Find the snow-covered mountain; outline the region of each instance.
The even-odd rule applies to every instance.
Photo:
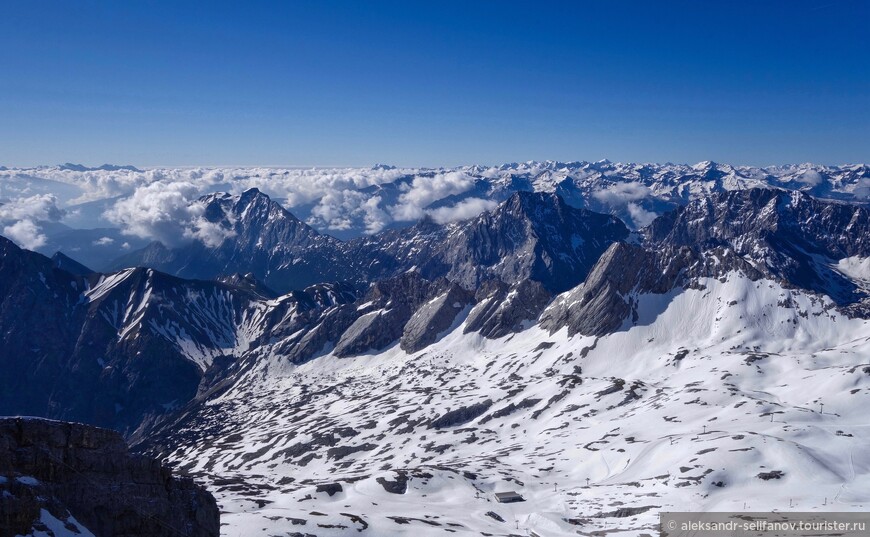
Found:
[[[460,533],[566,535],[595,532],[652,533],[660,510],[850,510],[865,510],[870,502],[870,458],[862,447],[870,438],[863,410],[870,395],[870,241],[870,211],[860,200],[864,168],[837,168],[839,183],[829,174],[806,189],[806,167],[779,168],[775,179],[720,165],[643,167],[600,163],[506,165],[497,169],[468,168],[476,193],[497,204],[455,222],[434,211],[469,200],[459,195],[439,207],[429,204],[416,224],[343,240],[321,233],[259,190],[209,196],[181,204],[197,240],[139,251],[133,263],[151,265],[103,274],[0,241],[0,331],[3,341],[0,411],[76,419],[118,427],[143,450],[207,481],[223,509],[224,534],[381,535]],[[633,232],[615,215],[584,208],[608,198],[593,192],[618,190],[626,200],[628,173],[653,194],[624,207],[664,213]],[[395,203],[414,188],[408,177],[367,187],[384,197],[396,181]],[[526,502],[497,504],[494,491],[518,491]],[[605,171],[618,168],[623,177],[609,184]],[[563,171],[581,169],[590,177],[561,177]]]
[[[324,281],[346,281],[358,284],[396,276],[414,268],[429,280],[444,276],[470,289],[488,279],[499,279],[511,283],[527,279],[539,281],[552,290],[562,291],[578,283],[610,242],[627,238],[628,230],[617,218],[569,206],[556,194],[520,192],[513,194],[500,206],[468,220],[440,225],[428,218],[409,228],[385,231],[368,237],[344,241],[316,232],[257,189],[252,189],[236,197],[225,194],[208,196],[199,201],[205,206],[204,223],[221,239],[208,244],[198,241],[169,249],[158,243],[118,259],[115,268],[146,266],[186,277],[210,279],[233,273],[249,272],[272,288],[284,292]]]
[[[103,270],[115,268],[112,261],[157,240],[170,249],[183,242],[197,241],[211,246],[230,230],[203,225],[201,196],[222,192],[239,195],[255,187],[317,231],[344,240],[409,226],[426,217],[440,223],[464,220],[491,209],[517,191],[556,193],[570,206],[618,216],[631,229],[641,228],[663,213],[703,196],[733,190],[767,186],[805,192],[819,199],[864,203],[870,199],[870,168],[863,164],[832,166],[809,164],[762,167],[738,166],[708,162],[691,165],[614,163],[606,160],[595,162],[526,162],[493,166],[477,165],[432,169],[390,167],[313,169],[247,168],[157,168],[140,170],[132,167],[106,165],[95,168],[71,165],[0,169],[0,231],[20,245],[51,255],[58,249],[88,266]]]
[[[208,481],[222,506],[226,534],[271,534],[289,530],[321,535],[349,535],[361,530],[373,535],[440,534],[449,528],[461,533],[517,534],[529,528],[541,535],[573,535],[601,530],[633,536],[656,531],[658,510],[835,510],[867,510],[870,458],[862,447],[870,438],[864,410],[870,397],[870,328],[866,320],[844,317],[813,296],[735,274],[722,281],[702,278],[696,287],[662,296],[642,295],[635,326],[603,337],[568,336],[565,329],[552,334],[535,326],[495,341],[463,332],[464,319],[436,344],[410,354],[397,346],[353,359],[327,355],[295,367],[276,356],[263,360],[222,390],[193,405],[139,446]],[[492,493],[517,490],[527,501],[500,505]]]
[[[203,211],[202,222],[198,230],[202,238],[172,249],[156,242],[141,250],[125,255],[114,263],[116,269],[132,266],[149,266],[184,277],[209,279],[235,273],[252,273],[270,287],[280,290],[300,289],[321,281],[354,279],[350,260],[341,249],[339,240],[327,235],[322,235],[255,188],[238,195],[212,194],[197,200]]]

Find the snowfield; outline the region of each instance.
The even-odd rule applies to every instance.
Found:
[[[589,534],[651,535],[656,533],[659,510],[744,511],[855,511],[870,508],[870,428],[865,411],[870,400],[870,325],[867,320],[846,318],[824,298],[731,273],[726,278],[701,280],[696,288],[639,297],[639,319],[602,338],[551,334],[535,326],[496,341],[463,332],[461,321],[435,345],[409,355],[395,345],[380,353],[340,359],[328,354],[296,367],[265,347],[252,367],[235,384],[215,393],[201,411],[184,416],[160,442],[170,462],[204,480],[222,508],[223,536],[276,535],[526,535],[530,529],[542,536]],[[494,492],[517,491],[526,501],[506,504],[495,502]],[[864,268],[859,259],[842,267],[843,272]]]

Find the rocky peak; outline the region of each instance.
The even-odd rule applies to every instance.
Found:
[[[416,271],[408,271],[396,277],[376,282],[370,288],[363,298],[354,305],[354,321],[343,331],[333,353],[337,356],[349,356],[359,354],[372,350],[380,350],[401,338],[406,325],[421,306],[451,288],[451,283],[442,277],[431,281],[424,278]],[[466,303],[466,298],[456,298],[462,305]],[[409,336],[408,341],[417,341],[417,336]],[[411,347],[417,344],[407,343]],[[453,293],[458,297],[458,290]],[[447,307],[452,307],[452,301]]]
[[[612,332],[619,328],[632,311],[632,305],[629,292],[638,287],[648,288],[653,286],[652,280],[658,274],[655,256],[638,246],[620,242],[611,245],[595,264],[584,283],[571,291],[560,296],[541,316],[541,326],[553,332],[567,326],[569,335],[577,334],[599,336]]]
[[[459,286],[455,284],[450,284],[446,291],[423,303],[413,314],[405,325],[400,342],[401,348],[407,352],[415,352],[437,341],[455,322],[459,313],[467,306],[473,302],[473,294]]]
[[[519,331],[538,320],[539,316],[553,296],[537,281],[525,280],[512,286],[497,280],[490,280],[483,283],[475,293],[476,306],[469,312],[464,331],[465,333],[476,332],[487,338],[499,338]]]
[[[226,229],[237,234],[232,243],[254,244],[262,249],[276,246],[276,240],[289,241],[309,241],[319,236],[318,232],[297,218],[278,203],[257,189],[252,188],[237,196],[225,194],[213,194],[200,199],[206,206],[205,216],[210,222],[219,224]]]
[[[83,276],[94,273],[94,271],[62,253],[63,252],[57,251],[51,258],[54,267],[76,275]]]
[[[750,240],[769,240],[773,238],[801,245],[829,256],[866,255],[870,249],[870,211],[864,206],[816,199],[804,192],[767,188],[754,188],[720,193],[690,203],[654,220],[651,225],[642,232],[648,241],[657,244],[702,246],[727,242],[737,244],[750,245]]]
[[[533,220],[539,220],[545,215],[554,212],[558,212],[567,207],[563,200],[556,194],[547,192],[535,192],[521,191],[513,194],[502,204],[498,208],[493,211],[493,217],[497,218],[502,215]]]
[[[717,253],[753,268],[746,274],[752,277],[770,277],[789,287],[796,287],[826,294],[842,305],[862,298],[862,293],[842,275],[831,269],[831,265],[844,258],[855,256],[865,257],[870,255],[870,211],[861,205],[819,200],[803,192],[764,188],[719,193],[703,200],[698,200],[656,219],[643,233],[651,249],[663,252],[679,247],[689,247],[698,252]],[[719,263],[718,272],[741,269],[731,263]]]
[[[738,272],[754,280],[765,278],[776,281],[787,288],[797,288],[827,296],[842,308],[856,314],[866,306],[867,290],[837,269],[839,260],[850,257],[866,258],[870,253],[870,214],[865,206],[816,199],[804,192],[770,188],[753,188],[717,193],[674,210],[656,219],[642,231],[643,244],[614,243],[597,261],[583,284],[557,298],[541,317],[541,325],[551,330],[567,327],[569,333],[600,336],[616,330],[626,321],[636,318],[636,296],[645,293],[664,293],[678,286],[693,286],[702,278],[720,278],[731,272]]]
[[[581,281],[597,258],[612,242],[625,239],[629,232],[625,225],[615,217],[569,206],[557,194],[519,192],[495,209],[456,226],[448,235],[434,256],[421,269],[426,277],[443,276],[470,289],[489,279],[497,278],[511,285],[529,279],[539,282],[551,291],[560,292],[572,287]]]

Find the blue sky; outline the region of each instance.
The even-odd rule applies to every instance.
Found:
[[[546,159],[697,162],[703,160],[759,165],[809,161],[832,164],[870,161],[870,40],[865,26],[870,17],[870,3],[862,0],[611,2],[378,2],[46,2],[0,2],[0,165],[27,165],[72,162],[150,165],[370,165],[377,162],[430,166]]]

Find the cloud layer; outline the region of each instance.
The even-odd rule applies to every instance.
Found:
[[[213,191],[237,194],[255,186],[320,231],[346,237],[376,233],[391,226],[406,225],[427,216],[440,223],[472,218],[516,190],[560,191],[570,203],[616,214],[637,227],[645,226],[657,215],[654,211],[716,188],[715,179],[702,179],[688,191],[682,190],[684,177],[698,178],[695,167],[684,165],[655,165],[617,164],[606,161],[561,163],[548,161],[437,169],[354,168],[308,169],[245,168],[89,169],[80,167],[56,166],[22,169],[0,169],[0,231],[22,245],[36,247],[46,244],[46,233],[60,226],[47,227],[45,222],[60,222],[76,227],[117,227],[129,235],[173,245],[195,240],[213,247],[232,237],[232,229],[206,221],[198,198]],[[870,199],[870,183],[865,166],[839,167],[803,165],[763,168],[720,166],[730,185],[792,185],[796,188],[815,187],[823,191],[837,192],[844,199]]]
[[[29,249],[39,248],[48,241],[42,230],[42,224],[46,222],[57,222],[63,217],[64,213],[57,205],[57,198],[52,194],[38,194],[31,196],[18,198],[0,205],[0,223],[2,227],[3,235],[17,243],[21,247]]]

